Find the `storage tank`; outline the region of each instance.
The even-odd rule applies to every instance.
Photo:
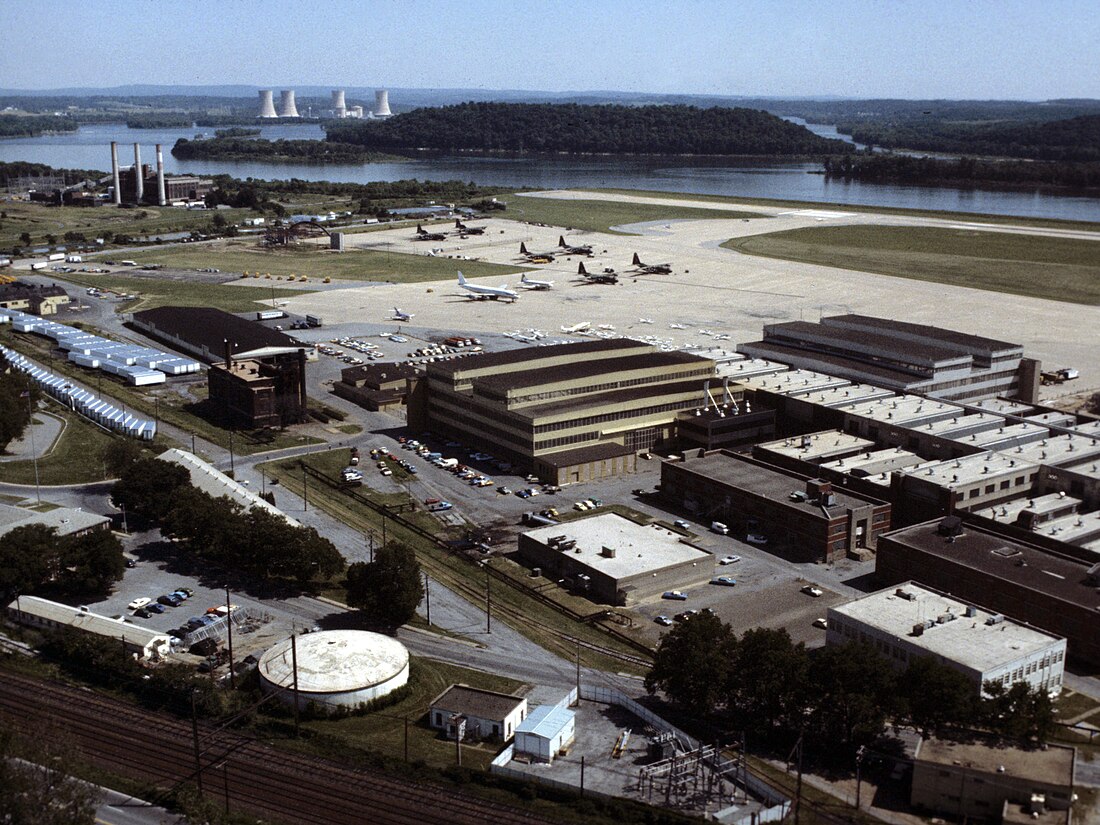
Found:
[[[299,708],[306,708],[310,703],[329,708],[354,708],[385,696],[407,683],[409,674],[409,655],[407,649],[395,639],[373,632],[354,630],[331,630],[297,636],[296,649]],[[275,693],[284,704],[293,705],[294,670],[291,639],[286,639],[266,651],[261,658],[258,666],[261,688],[266,694]]]

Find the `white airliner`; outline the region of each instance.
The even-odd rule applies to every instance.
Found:
[[[521,277],[521,284],[530,289],[539,290],[548,290],[553,288],[553,281],[549,281],[527,278],[525,272]]]
[[[591,325],[589,321],[585,321],[568,327],[564,326],[560,327],[562,332],[568,334],[577,334],[588,330]]]
[[[496,300],[502,298],[514,302],[519,298],[518,293],[504,285],[497,287],[488,287],[468,283],[464,277],[462,272],[458,270],[458,283],[460,287],[472,293],[473,298],[479,300],[487,298],[491,300]]]
[[[414,316],[414,314],[404,312],[395,306],[394,311],[393,320],[404,322],[409,322]]]

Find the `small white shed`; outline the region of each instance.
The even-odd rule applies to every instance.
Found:
[[[515,756],[525,755],[539,761],[550,763],[558,752],[572,743],[575,737],[575,713],[567,708],[558,706],[543,705],[534,709],[515,730]]]

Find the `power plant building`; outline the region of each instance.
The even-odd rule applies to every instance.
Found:
[[[111,142],[112,177],[114,182],[114,200],[115,204],[128,203],[149,203],[163,206],[202,200],[214,187],[212,180],[188,175],[165,175],[163,153],[161,144],[155,145],[156,169],[140,162],[140,144],[134,144],[135,162],[133,166],[120,168],[118,164],[117,143]]]

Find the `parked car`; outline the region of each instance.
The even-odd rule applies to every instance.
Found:
[[[180,592],[184,594],[189,597],[194,595],[193,590],[187,587],[179,587],[173,592]]]
[[[819,617],[815,619],[812,623],[813,627],[821,629],[827,629],[827,619]]]
[[[173,594],[166,594],[158,597],[157,602],[165,606],[176,607],[182,603],[182,599]]]
[[[172,595],[179,597],[181,601],[187,600],[190,596],[189,592],[181,589],[179,590],[173,591]]]
[[[660,625],[665,626],[671,626],[673,623],[672,619],[665,615],[658,615],[654,620],[654,622]]]
[[[823,591],[818,587],[811,585],[806,585],[801,588],[801,592],[805,594],[816,598],[823,595]]]
[[[727,565],[739,562],[741,561],[741,556],[737,555],[727,555],[720,559],[718,563],[721,565]]]
[[[164,606],[155,602],[145,605],[145,610],[151,613],[156,614],[162,614],[167,610]]]
[[[133,615],[140,618],[150,618],[153,614],[144,607],[135,610]]]
[[[140,597],[133,599],[128,605],[128,609],[135,610],[142,608],[150,603],[153,599],[146,597]]]
[[[448,501],[441,501],[429,506],[429,510],[434,512],[439,511],[444,511],[449,510],[453,508],[453,504]]]
[[[687,594],[682,591],[676,590],[666,591],[662,594],[662,598],[668,600],[678,600],[682,601],[688,598]]]
[[[137,566],[136,560],[132,559],[127,559],[125,563],[126,567],[131,569]]]
[[[690,618],[695,615],[700,611],[693,609],[676,614],[673,618],[674,620],[680,622],[684,621]]]
[[[728,586],[736,586],[736,579],[728,576],[720,576],[711,579],[710,583],[715,585]]]
[[[761,534],[755,533],[750,533],[746,535],[746,542],[756,545],[766,545],[768,541],[767,537]]]

